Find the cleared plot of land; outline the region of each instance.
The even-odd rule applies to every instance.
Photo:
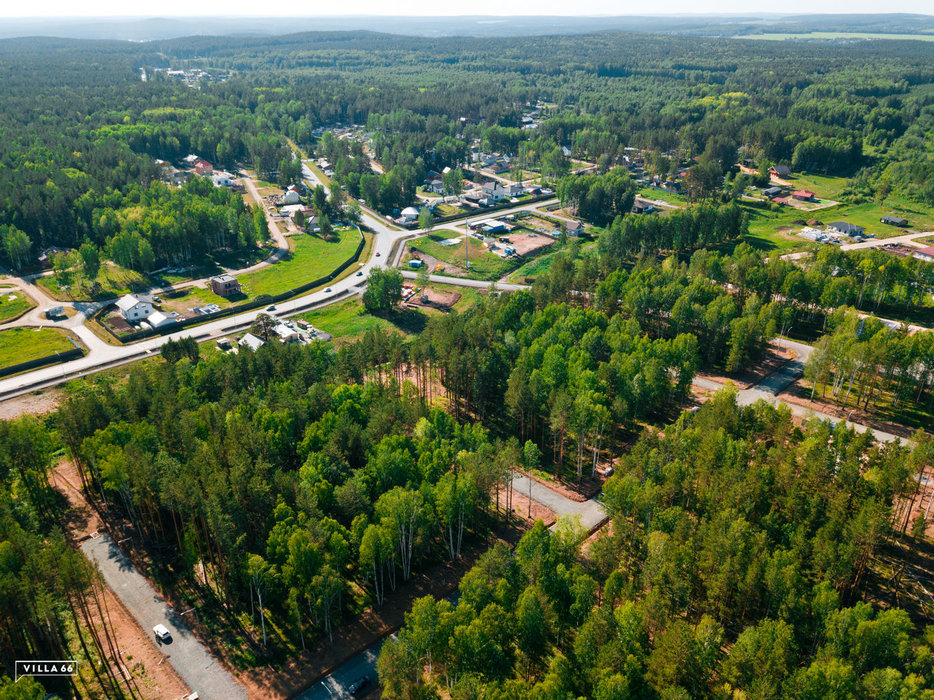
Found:
[[[155,285],[156,281],[140,273],[109,262],[102,264],[94,285],[82,275],[76,272],[67,273],[59,279],[53,275],[40,278],[37,282],[52,298],[66,301],[111,298],[134,292],[141,292]]]
[[[443,313],[431,307],[407,308],[388,317],[378,317],[366,312],[360,299],[356,297],[351,298],[299,316],[314,326],[331,334],[337,344],[355,339],[368,331],[380,329],[387,331],[401,332],[406,335],[417,333],[424,327],[431,316]],[[451,309],[462,311],[477,302],[481,295],[480,290],[446,285],[430,284],[430,290],[445,295],[459,293],[460,297]]]
[[[49,356],[59,352],[66,352],[74,348],[64,331],[52,328],[34,328],[22,327],[0,331],[0,368]]]
[[[550,236],[520,228],[515,230],[507,235],[501,237],[498,241],[499,249],[496,253],[503,251],[506,245],[514,248],[517,255],[524,258],[529,257],[539,254],[556,243],[555,239]]]
[[[30,299],[21,291],[15,288],[9,287],[0,287],[0,323],[4,323],[8,321],[16,318],[34,306]]]
[[[358,232],[352,228],[339,231],[339,240],[329,241],[310,235],[301,235],[290,238],[295,248],[288,257],[270,266],[249,274],[238,277],[245,294],[251,298],[264,294],[275,294],[282,293],[326,275],[352,256],[360,240]]]
[[[445,270],[444,273],[484,280],[495,280],[508,272],[516,266],[515,260],[501,258],[488,250],[483,243],[472,236],[468,236],[469,256],[466,251],[462,235],[449,231],[439,231],[410,242],[408,248],[414,254],[424,254],[454,269]],[[453,244],[446,244],[445,241],[457,241]]]
[[[222,308],[227,308],[237,303],[243,302],[246,298],[242,295],[228,299],[216,294],[208,288],[188,287],[172,293],[161,294],[163,301],[159,306],[162,311],[174,311],[184,315],[196,308],[214,304]]]
[[[651,188],[653,187],[643,187],[637,191],[638,195],[647,200],[660,200],[676,206],[687,206],[687,198],[680,194],[666,190]]]

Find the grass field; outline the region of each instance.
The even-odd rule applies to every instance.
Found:
[[[0,287],[0,323],[4,323],[16,318],[34,306],[30,299],[21,291],[12,287]]]
[[[407,336],[416,334],[422,330],[432,316],[440,315],[444,312],[433,309],[406,309],[396,313],[387,318],[375,316],[366,312],[360,299],[355,296],[338,303],[303,314],[300,318],[333,335],[335,340],[339,344],[358,338],[370,330],[381,329],[387,331],[400,332]],[[462,296],[454,306],[454,310],[461,312],[477,303],[481,295],[481,291],[477,289],[444,285],[430,284],[431,289],[441,292],[457,292]]]
[[[264,294],[276,294],[284,292],[328,274],[352,256],[360,240],[355,228],[340,230],[340,241],[330,242],[308,235],[295,236],[290,238],[296,247],[288,258],[263,269],[239,277],[244,293],[251,298]]]
[[[74,348],[63,330],[51,328],[14,328],[0,331],[0,368],[49,356],[57,352],[64,352]]]
[[[734,36],[735,39],[748,39],[777,41],[795,39],[866,39],[901,40],[934,41],[934,35],[928,34],[892,34],[864,32],[812,32],[808,33],[770,33],[758,35],[748,35]]]
[[[187,287],[172,295],[163,294],[161,306],[162,311],[175,311],[183,313],[197,306],[203,306],[209,304],[216,304],[222,308],[227,308],[244,301],[243,297],[230,300],[216,294],[208,288],[192,287]]]
[[[128,293],[141,292],[155,285],[156,281],[143,274],[112,263],[103,263],[96,279],[96,286],[92,286],[84,276],[77,273],[69,273],[63,276],[61,285],[55,275],[39,278],[37,283],[52,297],[61,301],[106,299],[121,296]]]
[[[645,199],[654,200],[661,200],[679,206],[687,206],[687,200],[685,196],[672,192],[656,189],[649,187],[643,187],[636,192]]]
[[[493,254],[479,240],[468,236],[470,271],[467,276],[475,279],[490,280],[498,279],[515,267],[515,262],[511,260],[502,258]],[[455,245],[448,246],[440,244],[442,240],[461,237],[461,235],[449,230],[434,231],[431,235],[415,239],[409,243],[410,248],[415,248],[447,264],[453,265],[463,269],[467,269],[465,247],[462,240]]]

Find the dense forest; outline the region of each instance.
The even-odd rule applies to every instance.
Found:
[[[397,639],[387,642],[378,663],[385,696],[395,698],[439,697],[442,690],[453,698],[868,698],[929,697],[933,691],[929,632],[919,631],[902,609],[881,610],[859,600],[874,550],[905,527],[896,505],[930,455],[929,443],[910,449],[875,445],[869,437],[824,423],[796,428],[789,412],[760,404],[740,410],[726,391],[694,413],[685,413],[662,433],[645,433],[624,458],[603,493],[613,526],[591,543],[582,564],[578,533],[566,527],[550,533],[539,520],[513,550],[494,546],[461,581],[457,604],[425,598],[415,602]]]
[[[536,169],[549,179],[566,175],[569,165],[561,147],[609,172],[630,146],[648,150],[652,173],[664,177],[682,164],[692,164],[692,193],[709,198],[710,180],[727,171],[737,157],[853,177],[849,202],[896,192],[928,204],[934,203],[934,158],[926,135],[934,124],[934,105],[928,88],[934,81],[934,62],[925,44],[895,41],[848,44],[789,44],[682,37],[672,44],[646,35],[603,34],[540,39],[424,39],[359,32],[297,35],[259,39],[206,37],[145,43],[9,40],[0,43],[0,73],[7,88],[0,98],[0,184],[9,195],[0,202],[0,225],[18,232],[4,251],[37,251],[50,245],[78,248],[87,238],[101,249],[118,228],[147,239],[149,232],[132,218],[132,204],[158,175],[155,159],[174,161],[193,152],[226,169],[241,163],[265,174],[287,169],[290,157],[283,136],[329,157],[344,188],[385,212],[410,204],[427,171],[470,166],[469,146],[477,138],[484,149],[511,154],[519,167]],[[249,244],[249,230],[232,224],[234,214],[216,213],[203,238],[166,218],[161,236],[185,241],[181,254],[173,244],[148,241],[156,260],[167,261],[216,244],[211,230],[225,229],[228,245]],[[628,200],[615,184],[590,197],[568,194],[596,222],[609,222]],[[360,145],[315,136],[336,123],[365,125],[383,174],[373,173]],[[153,68],[204,68],[232,76],[224,82],[203,81],[195,90]],[[520,129],[522,115],[537,104],[547,117],[537,129]],[[189,192],[190,207],[208,207],[201,192]],[[140,81],[139,67],[148,69],[149,80]]]

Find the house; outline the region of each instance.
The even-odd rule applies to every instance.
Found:
[[[151,313],[145,320],[144,322],[154,329],[174,324],[178,321],[178,314],[175,312],[170,312],[166,313],[156,310]]]
[[[863,227],[847,222],[839,221],[837,222],[833,222],[828,225],[829,229],[837,233],[848,236],[861,235],[864,233],[865,229]]]
[[[508,196],[513,197],[517,197],[525,193],[525,187],[519,183],[509,185],[505,188]]]
[[[661,185],[661,189],[663,189],[671,192],[680,193],[681,189],[681,184],[678,182],[669,180],[665,180]]]
[[[930,246],[918,249],[914,251],[913,256],[917,259],[927,262],[934,262],[934,246]]]
[[[65,316],[64,306],[55,306],[51,307],[45,311],[45,315],[47,319],[56,319]]]
[[[295,190],[288,190],[283,193],[282,198],[282,204],[286,205],[299,204],[301,199],[299,193]]]
[[[815,197],[815,193],[808,190],[794,190],[791,195],[793,199],[800,201],[813,201]]]
[[[434,179],[429,182],[426,186],[427,190],[435,194],[444,194],[444,182],[440,179]]]
[[[654,205],[646,201],[640,200],[636,200],[633,205],[632,209],[632,213],[636,214],[640,214],[649,213],[654,211]]]
[[[293,327],[284,323],[278,323],[273,329],[282,344],[298,341],[300,338],[300,333]]]
[[[261,346],[265,344],[265,341],[258,337],[250,333],[248,333],[239,340],[238,345],[241,347],[245,347],[255,353]]]
[[[234,183],[231,174],[225,171],[216,171],[211,177],[213,183],[215,187],[232,187]]]
[[[213,167],[211,163],[203,159],[200,159],[195,162],[193,167],[196,174],[200,176],[211,175],[213,172]]]
[[[477,226],[482,229],[485,233],[490,234],[504,233],[509,230],[506,224],[500,221],[493,219],[488,219],[480,222]]]
[[[884,216],[880,219],[881,223],[893,226],[900,227],[907,227],[909,222],[905,219],[888,215]]]
[[[783,187],[779,187],[771,187],[763,190],[762,194],[767,198],[772,199],[781,195],[783,191]]]
[[[116,304],[121,313],[126,321],[130,323],[134,323],[148,318],[153,312],[152,300],[148,297],[143,295],[127,294],[119,299]]]
[[[403,209],[400,214],[400,218],[404,220],[408,223],[414,223],[418,220],[419,214],[419,209],[410,206]]]
[[[771,176],[782,178],[788,178],[791,174],[791,170],[788,166],[782,165],[778,165],[770,167],[769,172]]]
[[[211,288],[214,293],[226,298],[234,294],[238,294],[242,292],[241,286],[238,280],[233,276],[229,274],[223,274],[209,278]]]
[[[566,234],[570,237],[577,237],[581,236],[584,232],[584,228],[583,224],[579,221],[575,221],[567,224],[566,229]]]
[[[571,149],[565,146],[562,146],[562,153],[564,157],[569,158],[571,157],[572,153]]]
[[[493,182],[482,185],[482,193],[484,197],[494,202],[497,202],[507,198],[506,190],[503,187],[500,182]]]

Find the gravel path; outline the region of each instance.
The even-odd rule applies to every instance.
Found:
[[[183,619],[172,610],[106,534],[83,542],[81,547],[86,556],[99,567],[107,584],[116,594],[145,631],[151,631],[156,624],[164,624],[171,632],[172,642],[161,645],[161,650],[168,657],[168,661],[188,686],[206,700],[247,700],[246,691],[210,654],[184,623]]]

